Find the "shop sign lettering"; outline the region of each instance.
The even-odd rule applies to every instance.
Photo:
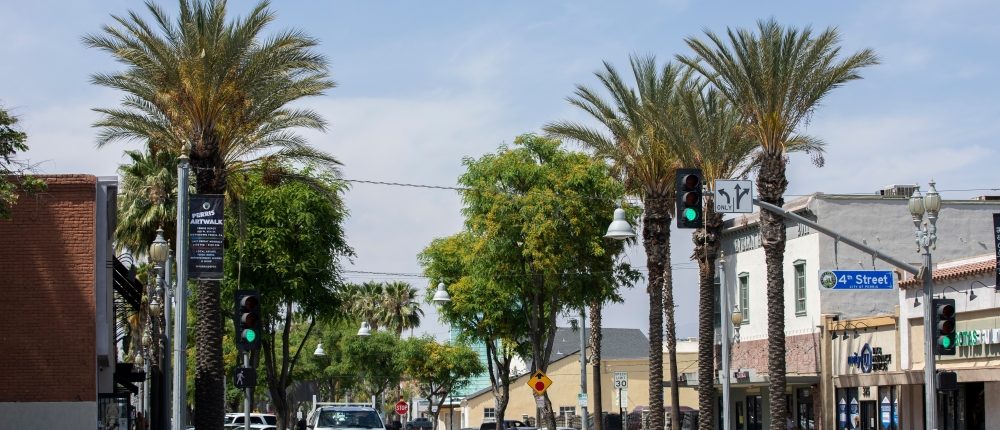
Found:
[[[1000,344],[1000,328],[994,328],[992,329],[985,329],[961,331],[957,333],[957,346],[962,347],[982,345]]]
[[[857,368],[863,373],[870,373],[873,371],[888,371],[891,363],[891,354],[884,354],[881,347],[872,348],[867,343],[862,346],[860,351],[848,355],[847,360],[848,367],[853,367]]]

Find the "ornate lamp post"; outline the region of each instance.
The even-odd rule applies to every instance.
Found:
[[[915,228],[915,240],[918,252],[923,251],[922,267],[918,277],[922,279],[924,302],[924,320],[923,324],[925,341],[924,350],[925,405],[925,425],[930,428],[937,428],[937,391],[935,375],[936,369],[934,351],[934,336],[931,327],[933,319],[932,301],[933,293],[932,265],[931,250],[936,248],[936,224],[941,207],[941,199],[932,180],[926,195],[921,197],[919,190],[915,190],[908,202],[908,206]],[[928,222],[924,223],[923,218],[926,212]]]
[[[162,346],[156,349],[163,354],[159,357],[162,371],[165,377],[161,378],[162,388],[161,404],[157,406],[162,408],[163,412],[160,416],[163,428],[169,428],[171,413],[170,415],[171,381],[165,376],[170,375],[170,352],[171,308],[171,300],[169,292],[169,286],[165,286],[166,282],[164,276],[165,264],[169,258],[169,244],[163,237],[163,227],[157,229],[157,234],[149,249],[149,256],[154,265],[154,269],[156,273],[155,289],[150,304],[150,310],[154,318],[159,320],[161,309],[160,297],[162,296],[163,324],[160,332],[162,339]]]

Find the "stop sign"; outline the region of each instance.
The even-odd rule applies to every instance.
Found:
[[[408,410],[408,406],[407,402],[401,400],[395,404],[395,412],[399,415],[403,415],[407,414]]]

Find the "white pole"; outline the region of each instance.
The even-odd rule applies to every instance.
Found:
[[[176,283],[176,303],[175,310],[176,314],[174,332],[173,400],[171,408],[173,425],[175,430],[183,430],[185,426],[186,396],[186,349],[187,341],[186,337],[187,297],[186,291],[187,281],[187,242],[188,179],[189,162],[187,152],[189,147],[185,144],[179,157],[178,172],[178,189],[176,230],[177,234],[176,243],[177,248],[176,257],[177,272]]]
[[[586,322],[586,306],[582,306],[580,312],[580,356],[581,378],[580,385],[582,393],[584,397],[587,395],[586,372],[586,338],[585,334]],[[588,410],[587,403],[581,403],[581,426],[582,430],[588,430]]]
[[[172,297],[169,278],[171,274],[170,267],[172,255],[169,252],[169,244],[168,247],[168,260],[158,269],[158,282],[163,290],[164,300],[164,326],[162,330],[164,341],[161,366],[163,371],[161,380],[163,384],[162,395],[159,403],[166,409],[161,416],[161,423],[166,425],[166,428],[170,428],[171,416],[171,381],[165,375],[171,375],[171,357]],[[161,278],[159,275],[162,273],[166,274]]]
[[[723,419],[723,430],[730,430],[731,420],[729,416],[730,402],[730,333],[730,329],[731,321],[727,321],[730,310],[729,299],[729,291],[725,275],[726,272],[724,252],[721,251],[718,259],[719,265],[720,293],[720,311],[721,319],[720,324],[722,351],[722,374],[720,378],[722,385],[722,393],[723,397],[721,415]]]

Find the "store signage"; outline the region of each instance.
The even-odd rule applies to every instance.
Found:
[[[1000,344],[1000,328],[995,328],[991,329],[969,330],[957,332],[957,347],[983,345]]]
[[[891,420],[891,406],[889,401],[888,396],[884,396],[880,405],[880,411],[881,421],[882,427],[887,429],[890,428]]]
[[[847,424],[847,406],[846,401],[843,396],[838,401],[838,414],[839,428],[846,428]]]
[[[888,371],[891,363],[891,354],[887,354],[883,353],[882,348],[878,347],[873,348],[866,342],[862,347],[860,351],[848,355],[847,360],[848,367],[856,367],[863,373],[870,373],[873,371]]]
[[[743,379],[749,379],[749,371],[744,370],[742,371],[738,371],[734,372],[734,378],[738,380]]]
[[[223,245],[224,241],[223,220],[224,195],[191,195],[189,207],[189,241],[188,276],[193,279],[216,280],[223,280]]]

